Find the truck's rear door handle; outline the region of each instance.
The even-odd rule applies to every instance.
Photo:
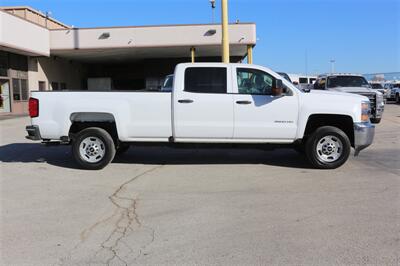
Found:
[[[193,103],[194,101],[190,99],[182,99],[177,101],[180,103]]]
[[[238,104],[243,104],[247,105],[253,103],[250,101],[244,100],[240,100],[235,102]]]

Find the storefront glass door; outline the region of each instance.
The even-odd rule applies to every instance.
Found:
[[[10,84],[8,79],[0,79],[0,112],[11,112],[10,93],[10,88],[9,84]]]

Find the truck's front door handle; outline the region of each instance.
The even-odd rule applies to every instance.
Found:
[[[243,104],[247,105],[253,103],[250,101],[244,100],[240,100],[235,102],[238,104]]]
[[[193,103],[194,101],[190,99],[182,99],[177,101],[180,103]]]

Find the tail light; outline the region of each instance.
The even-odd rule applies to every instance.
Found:
[[[29,114],[31,118],[38,117],[39,115],[39,100],[31,97],[30,99],[29,97]]]

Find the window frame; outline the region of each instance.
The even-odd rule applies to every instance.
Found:
[[[39,80],[38,83],[38,90],[41,91],[46,91],[46,81],[43,81]],[[43,87],[43,89],[41,89],[41,84],[45,85]]]
[[[29,90],[29,86],[28,79],[15,78],[11,78],[12,88],[12,100],[16,102],[25,102],[29,100],[29,95],[30,91]],[[25,82],[26,88],[26,99],[23,99],[22,83]],[[18,87],[17,89],[18,93],[19,94],[15,94],[14,91],[14,87],[17,83]],[[18,100],[14,98],[15,95],[19,95],[19,99]]]
[[[190,66],[185,68],[183,78],[183,92],[188,93],[203,94],[207,94],[222,95],[229,94],[231,93],[230,88],[231,88],[230,75],[231,70],[229,66],[218,66],[210,65],[207,65],[203,66]],[[226,85],[225,92],[218,93],[220,92],[208,92],[190,91],[186,90],[186,72],[188,69],[192,69],[195,68],[197,69],[202,68],[212,68],[225,69],[226,73],[226,82],[225,87]]]

